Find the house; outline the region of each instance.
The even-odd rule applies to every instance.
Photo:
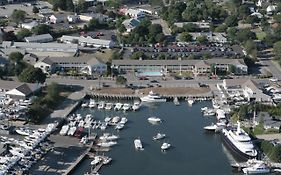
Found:
[[[97,19],[100,23],[104,23],[108,22],[109,18],[108,16],[103,14],[97,13],[83,13],[85,14],[80,14],[79,17],[81,21],[88,22],[93,19]]]
[[[27,37],[24,38],[25,41],[29,43],[45,43],[53,41],[53,37],[49,34],[41,34],[43,35],[38,35]]]
[[[268,15],[272,15],[274,11],[275,12],[277,8],[277,6],[275,5],[269,5],[266,9],[266,11]]]
[[[38,57],[34,54],[26,54],[25,56],[24,54],[23,61],[24,61],[30,64],[30,65],[34,65],[38,60]]]
[[[80,21],[80,19],[79,15],[68,15],[67,17],[67,21],[70,23],[76,23]]]
[[[11,49],[15,49],[20,50],[22,49],[29,53],[38,52],[59,52],[72,53],[76,53],[78,50],[78,46],[77,44],[73,44],[55,43],[36,43],[18,42],[4,41],[2,44],[3,49],[1,50]]]
[[[251,16],[255,16],[259,18],[260,19],[264,18],[262,17],[264,16],[260,13],[258,12],[253,12],[251,15]]]
[[[281,121],[273,118],[274,117],[272,117],[266,112],[260,112],[257,117],[256,123],[257,125],[261,123],[261,125],[262,123],[265,130],[271,129],[274,129],[279,130],[281,125]]]
[[[100,48],[100,47],[113,48],[115,44],[112,40],[96,39],[95,39],[90,36],[85,37],[83,36],[78,37],[72,36],[64,35],[60,38],[60,42],[61,41],[65,43],[73,43],[74,41],[83,46],[92,46]]]
[[[205,75],[211,72],[211,65],[205,61],[203,60],[204,61],[200,61],[196,63],[195,63],[193,71],[194,75]]]
[[[0,92],[4,94],[6,96],[15,99],[26,99],[32,96],[33,94],[41,89],[41,85],[40,85],[36,83],[25,83],[14,81],[8,81],[0,80]]]
[[[39,12],[39,16],[44,17],[48,17],[54,14],[54,11],[53,10],[48,8],[43,8],[45,9],[40,9]]]
[[[174,24],[174,25],[180,28],[182,28],[184,25],[188,24],[192,24],[196,25],[199,29],[203,30],[207,30],[210,29],[210,23],[208,22],[177,22],[175,23]]]
[[[125,15],[130,16],[132,18],[142,18],[146,16],[146,14],[142,11],[138,9],[128,9],[125,11]]]
[[[79,72],[79,73],[83,73],[89,75],[96,74],[94,73],[100,74],[104,73],[107,69],[107,65],[104,63],[95,58],[91,57],[45,57],[34,64],[34,67],[39,68],[45,73],[53,73],[58,71],[59,72],[63,71],[64,72],[71,70],[75,70]]]
[[[66,21],[66,15],[64,14],[53,14],[55,15],[51,15],[49,18],[50,22],[55,24],[60,23],[64,23],[62,22]]]
[[[226,33],[210,32],[190,32],[189,34],[192,36],[193,40],[198,40],[196,39],[200,36],[206,36],[206,38],[207,38],[209,42],[224,43],[228,42],[227,41],[227,37]]]
[[[22,23],[21,26],[23,28],[30,30],[39,25],[37,21],[33,21],[29,23]]]
[[[130,18],[132,19],[127,19],[122,22],[122,23],[125,27],[126,28],[126,32],[128,32],[128,33],[132,31],[132,30],[138,26],[139,26],[140,22],[139,20],[135,18]]]

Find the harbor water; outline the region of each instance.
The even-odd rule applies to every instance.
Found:
[[[201,113],[200,108],[206,106],[211,107],[211,102],[196,102],[192,107],[188,106],[187,102],[183,101],[180,106],[175,106],[173,102],[161,103],[154,105],[146,105],[136,112],[110,111],[94,109],[82,108],[75,111],[83,116],[90,113],[98,120],[102,120],[107,116],[125,116],[129,119],[124,129],[118,132],[111,128],[104,131],[121,136],[117,145],[112,147],[112,149],[104,154],[114,160],[108,165],[104,165],[99,172],[101,175],[110,175],[114,174],[123,175],[160,175],[181,174],[204,175],[223,175],[234,174],[230,165],[232,159],[227,150],[223,147],[221,139],[218,134],[209,134],[204,131],[203,127],[216,121],[214,117],[204,117]],[[90,171],[90,164],[91,160],[84,160],[73,173],[75,175],[80,175]],[[144,151],[137,151],[134,146],[133,142],[135,138],[139,138],[143,141]],[[153,125],[147,121],[147,117],[155,116],[160,118],[164,121],[157,125]],[[153,141],[151,138],[159,132],[166,134],[167,138],[161,141]],[[163,153],[160,149],[164,140],[172,144],[172,148]]]

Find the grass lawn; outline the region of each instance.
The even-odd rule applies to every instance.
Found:
[[[256,35],[258,40],[262,40],[266,37],[266,33],[264,32],[256,32]]]

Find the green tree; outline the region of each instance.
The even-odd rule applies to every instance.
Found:
[[[134,60],[143,59],[147,58],[146,57],[146,55],[141,51],[136,51],[138,52],[134,52],[131,56],[130,58]]]
[[[9,54],[9,59],[14,63],[18,63],[22,61],[24,55],[19,52],[13,52]]]
[[[21,41],[26,37],[33,35],[32,34],[32,32],[30,30],[23,28],[16,34],[17,39]]]
[[[226,32],[227,28],[228,27],[224,24],[223,24],[219,25],[219,26],[215,28],[215,32]]]
[[[274,162],[281,162],[281,145],[277,144],[279,145],[274,146],[271,152],[270,157]]]
[[[236,67],[232,64],[231,63],[228,67],[228,72],[232,74],[235,74],[236,72]]]
[[[281,60],[281,41],[279,41],[275,43],[273,49],[274,49],[275,59],[280,60]]]
[[[234,42],[236,40],[237,32],[238,30],[234,27],[230,27],[232,28],[228,28],[227,31],[228,40],[232,42]]]
[[[91,19],[88,24],[88,28],[89,30],[93,30],[101,28],[101,25],[97,19]]]
[[[246,5],[241,5],[238,10],[238,13],[241,19],[242,17],[243,19],[247,17],[249,14],[250,16],[250,10],[248,6]]]
[[[32,31],[35,35],[37,35],[46,34],[51,32],[51,27],[45,24],[39,24],[39,25],[33,28]]]
[[[39,10],[35,5],[32,10],[33,13],[35,14],[39,13]]]
[[[216,65],[214,64],[212,64],[210,68],[211,73],[214,74],[216,73]]]
[[[149,33],[150,37],[156,36],[157,34],[162,33],[162,26],[159,24],[151,24],[148,29],[149,29]]]
[[[196,32],[198,30],[198,26],[196,24],[190,23],[186,23],[188,24],[183,25],[183,30],[186,32]]]
[[[51,83],[51,84],[47,86],[47,93],[46,97],[50,99],[51,101],[55,102],[60,99],[59,98],[60,89],[58,84],[54,82]]]
[[[19,78],[20,81],[30,83],[44,83],[46,79],[46,75],[44,74],[40,68],[35,68],[31,66],[27,68],[22,71],[18,78]]]
[[[117,76],[116,80],[116,84],[118,84],[123,85],[127,83],[127,79],[125,77],[121,76]]]
[[[248,29],[242,29],[238,31],[236,39],[240,42],[244,42],[248,40],[251,40],[256,39],[256,34],[250,30]]]
[[[15,9],[12,14],[11,17],[12,21],[13,21],[18,24],[21,22],[23,22],[26,16],[26,12],[22,10],[19,10]]]
[[[121,27],[118,28],[118,30],[120,33],[124,33],[126,30],[125,26],[123,24],[119,26]]]
[[[165,40],[165,35],[163,33],[159,33],[153,38],[155,38],[155,42],[159,43],[163,43]]]
[[[275,21],[276,22],[280,24],[281,24],[281,14],[277,14],[273,16],[273,17]]]
[[[207,37],[204,35],[200,36],[198,36],[197,39],[196,39],[198,43],[202,44],[206,44],[208,41]]]
[[[179,39],[184,42],[187,42],[192,41],[192,37],[188,32],[184,32],[179,35]]]
[[[238,19],[236,15],[232,15],[228,16],[225,20],[225,23],[227,27],[234,27],[238,25]]]
[[[250,57],[257,58],[257,48],[256,43],[252,40],[247,40],[244,45],[245,49],[245,50],[247,53],[248,54],[252,56]]]

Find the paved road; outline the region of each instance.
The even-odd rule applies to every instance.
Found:
[[[171,31],[167,23],[167,22],[162,19],[158,19],[150,21],[153,23],[151,24],[160,24],[162,26],[163,34],[167,36],[170,36],[171,35]]]

